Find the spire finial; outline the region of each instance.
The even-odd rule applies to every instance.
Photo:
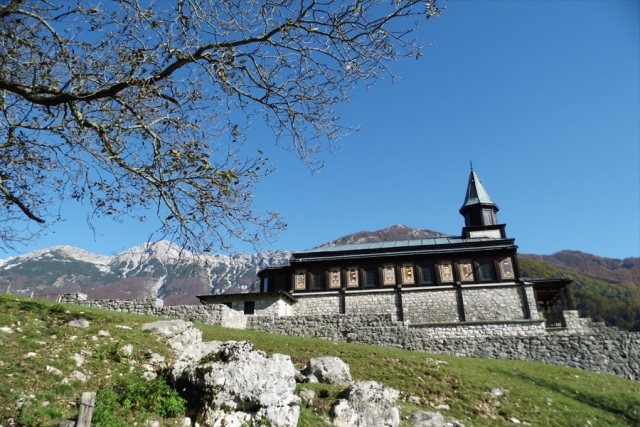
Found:
[[[473,168],[472,161],[469,157],[471,171],[473,171]]]

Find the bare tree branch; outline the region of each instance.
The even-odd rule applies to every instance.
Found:
[[[255,243],[273,240],[285,225],[276,212],[257,212],[253,202],[254,188],[272,169],[255,146],[238,144],[244,141],[244,118],[261,117],[274,133],[274,143],[293,152],[313,169],[322,165],[316,154],[332,147],[349,129],[342,126],[333,107],[346,99],[356,83],[371,84],[390,73],[386,64],[403,56],[419,56],[420,46],[411,38],[416,16],[436,17],[441,11],[434,0],[337,0],[283,0],[263,2],[231,2],[219,0],[179,0],[177,4],[142,0],[106,1],[90,4],[82,0],[64,0],[54,3],[36,0],[12,0],[0,8],[0,195],[0,240],[7,248],[24,238],[32,238],[38,233],[29,229],[29,223],[46,224],[57,221],[56,207],[65,200],[74,199],[87,207],[90,216],[133,217],[145,222],[152,211],[160,225],[158,232],[193,252],[227,246],[235,238]]]

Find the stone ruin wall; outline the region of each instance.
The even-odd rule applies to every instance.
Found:
[[[223,305],[207,305],[195,306],[191,305],[175,306],[164,306],[163,299],[155,298],[128,300],[88,300],[86,294],[62,294],[57,301],[61,303],[67,303],[94,308],[154,316],[170,318],[240,329],[246,329],[247,318],[244,314],[234,311]]]
[[[523,320],[432,324],[415,326],[396,320],[396,314],[360,314],[298,315],[286,316],[268,315],[246,316],[223,305],[191,306],[163,306],[163,301],[155,298],[140,300],[86,300],[86,294],[66,294],[59,297],[59,302],[111,310],[187,320],[218,326],[261,331],[279,334],[407,349],[454,356],[535,361],[603,373],[613,374],[640,382],[640,333],[620,331],[579,317],[577,311],[564,311],[567,328],[547,330],[542,320]],[[336,305],[329,298],[327,304]]]

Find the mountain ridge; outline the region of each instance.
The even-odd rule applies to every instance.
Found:
[[[251,292],[257,290],[257,271],[268,266],[285,264],[289,260],[290,252],[281,250],[260,252],[256,254],[212,255],[191,254],[166,240],[135,246],[113,256],[99,255],[68,246],[56,246],[31,252],[17,257],[11,257],[0,262],[0,289],[26,295],[50,296],[62,293],[82,292],[95,299],[110,298],[138,298],[161,297],[167,305],[190,304],[200,304],[195,295],[202,294],[232,292]]]
[[[399,224],[381,230],[373,231],[361,231],[349,234],[315,247],[317,248],[357,243],[364,243],[403,240],[409,240],[444,237],[450,237],[450,235],[427,229],[418,229]]]

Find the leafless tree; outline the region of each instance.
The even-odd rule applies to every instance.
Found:
[[[276,212],[257,212],[252,202],[253,186],[271,171],[261,152],[251,156],[239,149],[248,118],[259,117],[273,130],[275,143],[293,151],[313,169],[321,165],[315,154],[332,146],[346,130],[339,126],[333,106],[345,100],[357,81],[368,85],[390,73],[386,65],[399,57],[420,55],[420,48],[411,34],[421,16],[429,18],[441,13],[434,0],[246,0],[182,0],[164,1],[138,0],[5,0],[0,10],[0,247],[10,248],[36,236],[46,226],[60,219],[57,212],[63,200],[74,199],[86,205],[90,216],[133,217],[145,222],[150,211],[160,222],[159,233],[191,251],[209,251],[236,238],[255,243],[273,239],[285,225]]]

